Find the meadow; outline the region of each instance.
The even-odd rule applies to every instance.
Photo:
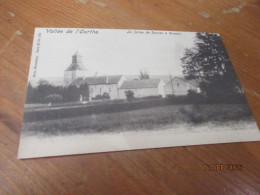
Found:
[[[227,122],[229,123],[241,121],[252,121],[253,117],[248,106],[244,104],[213,104],[193,105],[171,105],[135,110],[120,112],[95,114],[78,116],[66,118],[28,122],[24,122],[22,127],[24,135],[51,135],[80,134],[114,132],[120,132],[132,130],[140,131],[141,130],[148,130],[172,128],[176,125],[180,125],[184,124],[191,125],[200,125],[208,122],[225,124]]]

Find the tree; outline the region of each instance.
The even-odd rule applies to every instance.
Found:
[[[103,99],[110,99],[110,97],[109,93],[105,92],[104,94],[103,92]]]
[[[27,92],[26,103],[35,103],[33,102],[37,101],[35,95],[35,90],[36,92],[35,87],[34,89],[29,81],[27,88]]]
[[[110,97],[109,93],[106,92],[101,95],[99,94],[94,97],[93,100],[103,100],[110,99]]]
[[[34,89],[34,94],[36,102],[40,103],[45,101],[44,98],[45,97],[51,94],[62,94],[63,88],[64,87],[58,86],[54,86],[50,84],[49,83],[49,82],[44,80],[41,80],[40,79],[39,84],[35,90]]]
[[[126,91],[125,90],[125,94],[128,101],[130,101],[134,100],[134,92],[130,90]]]
[[[80,95],[80,89],[79,85],[78,87],[74,85],[70,85],[68,86],[63,88],[63,96],[65,100],[65,101],[70,102],[72,102],[79,101]]]
[[[147,71],[145,69],[144,71],[140,70],[140,75],[139,76],[140,80],[143,80],[151,78],[150,77]]]
[[[195,40],[195,47],[185,49],[184,55],[181,59],[183,68],[183,73],[186,79],[191,80],[193,79],[200,83],[200,87],[203,93],[212,98],[217,99],[221,97],[227,97],[237,95],[241,88],[238,80],[234,70],[228,56],[223,43],[219,35],[210,33],[197,33]]]
[[[79,88],[80,94],[81,96],[82,94],[83,99],[88,100],[89,96],[89,87],[87,83],[82,83],[84,84],[81,84]]]
[[[47,80],[41,79],[38,81],[38,85],[50,85],[50,84]]]

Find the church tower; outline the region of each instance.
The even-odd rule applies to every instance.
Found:
[[[71,84],[74,81],[79,78],[85,78],[87,75],[87,71],[82,62],[82,57],[77,51],[72,57],[72,62],[70,66],[64,71],[64,85],[67,86]]]

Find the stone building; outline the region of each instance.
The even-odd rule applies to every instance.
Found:
[[[138,98],[150,96],[160,96],[165,97],[165,93],[164,86],[165,84],[162,79],[145,79],[143,80],[130,80],[124,81],[120,87],[119,88],[119,98],[122,99],[126,99],[126,95],[125,92],[130,90],[134,92],[134,97]]]
[[[192,90],[197,92],[198,94],[200,91],[200,90],[197,83],[193,80],[189,81],[187,80],[183,77],[174,77],[168,82],[167,82],[164,88],[165,90],[165,94],[168,95],[172,95],[181,96],[186,95],[188,94],[188,90]]]
[[[74,81],[79,78],[85,78],[87,75],[87,70],[84,66],[82,62],[82,57],[77,51],[72,57],[72,62],[70,66],[64,71],[64,85],[67,86],[71,84]]]
[[[126,80],[124,76],[120,75],[108,75],[106,76],[102,76],[86,77],[85,79],[79,78],[72,82],[71,84],[77,86],[79,86],[83,84],[87,84],[88,85],[90,101],[98,97],[99,96],[103,96],[104,94],[108,94],[110,99],[119,99],[119,88],[125,80]]]
[[[103,76],[87,77],[84,81],[88,84],[89,88],[90,97],[93,99],[99,95],[104,95],[105,93],[109,94],[110,99],[119,99],[119,88],[125,80],[125,77],[121,75],[111,75],[107,76]]]

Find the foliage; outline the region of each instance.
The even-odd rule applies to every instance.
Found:
[[[44,103],[45,101],[45,97],[52,94],[58,94],[62,95],[62,87],[58,86],[54,86],[50,85],[47,81],[41,80],[40,79],[39,84],[37,87],[32,87],[31,83],[28,84],[27,91],[27,96],[26,103]]]
[[[179,96],[172,95],[168,95],[167,94],[166,99],[167,104],[171,105],[174,104],[191,104],[191,103],[188,98],[189,97],[185,95]]]
[[[140,79],[141,80],[150,79],[150,77],[147,71],[145,69],[144,71],[140,70],[139,80]]]
[[[124,92],[126,93],[125,94],[128,101],[133,101],[134,99],[134,95],[135,95],[133,91],[129,90]]]
[[[105,92],[106,93],[104,93],[101,95],[97,94],[99,95],[95,95],[97,96],[91,99],[95,100],[101,100],[110,99],[110,95],[109,94]]]
[[[36,96],[35,98],[36,95],[35,89],[36,91],[36,89],[32,87],[31,83],[29,81],[27,88],[27,92],[26,103],[35,102]]]
[[[190,103],[202,103],[206,101],[206,99],[201,93],[197,93],[196,90],[189,89],[188,91],[187,98]]]
[[[51,102],[52,103],[56,102],[60,102],[64,99],[63,98],[61,95],[57,94],[51,94],[47,96],[43,99],[47,102]]]
[[[80,91],[79,87],[78,87],[74,85],[70,85],[68,86],[63,88],[63,93],[62,93],[64,97],[64,99],[65,101],[70,102],[79,101]]]
[[[45,108],[47,107],[40,109],[38,107],[36,112],[34,109],[27,109],[25,110],[24,119],[26,121],[35,121],[51,119],[58,119],[62,118],[73,117],[83,115],[88,115],[106,113],[120,112],[134,110],[139,110],[139,109],[155,107],[162,106],[166,105],[166,102],[162,99],[158,100],[147,101],[129,102],[114,102],[110,103],[108,102],[100,104],[90,105],[84,105],[71,107],[67,108],[53,109]]]
[[[89,87],[87,83],[83,83],[85,84],[81,84],[79,87],[80,94],[84,97],[88,99],[89,95]]]
[[[163,98],[162,95],[156,95],[152,96],[147,96],[143,97],[135,98],[135,101],[143,100],[141,101],[145,100],[143,101],[148,100],[158,100],[159,98],[159,100]]]
[[[220,97],[214,98],[216,97],[209,97],[204,95],[200,93],[198,93],[192,90],[189,90],[187,95],[179,96],[172,95],[168,95],[166,96],[166,100],[167,104],[171,105],[172,104],[213,104],[217,103],[232,104],[244,104],[246,103],[246,99],[245,96],[234,95],[233,98],[228,98],[225,96],[224,95]]]
[[[50,83],[46,80],[41,79],[38,81],[38,85],[50,85]]]
[[[208,123],[217,125],[222,124],[233,125],[240,122],[249,121],[252,119],[252,115],[248,106],[239,104],[234,105],[216,104],[212,104],[208,105],[201,105],[197,106],[191,105],[175,105],[156,107],[128,111],[126,112],[120,112],[97,114],[91,114],[87,115],[81,114],[77,116],[65,117],[54,121],[52,117],[49,117],[50,120],[41,120],[41,122],[25,122],[23,126],[24,133],[32,135],[38,134],[47,135],[51,135],[55,134],[59,135],[68,134],[88,133],[107,132],[115,132],[131,130],[148,130],[168,128],[177,129],[182,125],[187,129],[188,124],[192,126],[203,123],[208,124]],[[72,113],[69,108],[66,112]],[[56,112],[56,117],[59,116]],[[89,110],[85,108],[86,111]]]
[[[208,97],[217,101],[224,96],[228,98],[242,95],[242,90],[234,70],[228,56],[223,43],[219,35],[210,33],[196,33],[195,48],[189,48],[185,49],[183,58],[181,59],[183,68],[183,73],[188,80],[194,79],[198,81],[203,94],[204,94]]]
[[[45,103],[46,101],[45,97],[47,97],[54,94],[59,95],[63,98],[59,101],[68,102],[76,102],[80,100],[80,96],[84,97],[84,99],[88,99],[89,93],[88,85],[87,84],[83,84],[79,86],[70,85],[68,86],[55,86],[51,85],[48,81],[40,80],[38,86],[36,87],[32,87],[31,83],[29,83],[28,82],[26,103]]]
[[[110,97],[109,93],[106,93],[106,91],[103,95],[104,99],[110,99]]]

